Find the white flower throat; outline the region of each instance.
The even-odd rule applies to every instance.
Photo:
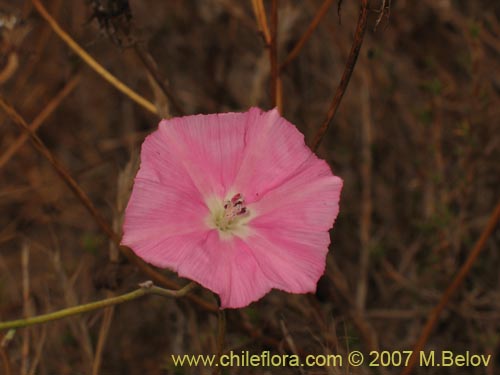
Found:
[[[256,216],[255,210],[246,203],[242,194],[232,191],[223,198],[219,196],[213,196],[205,200],[209,213],[205,221],[206,225],[211,229],[217,230],[220,238],[224,240],[229,240],[235,237],[244,238],[248,236],[252,233],[252,228],[249,224]]]
[[[219,212],[216,212],[214,216],[214,224],[219,230],[224,232],[234,230],[243,217],[247,216],[248,210],[244,203],[244,199],[240,193],[236,193],[230,200],[223,201],[223,210],[219,210]]]

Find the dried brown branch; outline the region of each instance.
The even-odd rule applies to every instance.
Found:
[[[321,6],[318,10],[313,19],[304,33],[280,66],[280,71],[285,69],[291,61],[293,61],[297,57],[304,46],[314,31],[318,26],[320,22],[325,15],[332,4],[334,0],[324,0]]]
[[[374,29],[376,29],[382,20],[385,14],[386,15],[388,19],[390,16],[391,0],[383,0],[380,7],[379,12],[380,12],[378,17],[376,21]]]
[[[263,3],[263,0],[252,0],[252,4],[256,19],[258,28],[261,34],[263,39],[266,46],[269,46],[271,42],[271,34],[268,26],[267,19]]]
[[[5,65],[0,72],[0,84],[3,84],[11,78],[17,70],[17,69],[19,65],[19,59],[18,54],[14,51],[9,54],[8,53],[7,61]]]
[[[120,236],[114,232],[105,219],[93,204],[88,196],[70,175],[64,166],[51,152],[45,145],[41,139],[32,131],[24,119],[4,99],[0,97],[0,106],[7,114],[12,119],[15,124],[28,133],[34,146],[41,155],[46,158],[62,179],[66,183],[70,189],[89,212],[96,222],[101,230],[115,243],[126,258],[135,265],[146,275],[157,283],[168,288],[175,289],[179,288],[178,284],[170,280],[160,273],[152,268],[133,253],[131,249],[120,245]],[[187,297],[202,307],[213,312],[218,311],[217,307],[196,296],[191,295]]]
[[[330,124],[336,113],[348,85],[357,60],[363,40],[367,24],[368,4],[368,0],[362,0],[362,3],[353,42],[342,77],[336,91],[325,120],[316,134],[312,143],[312,150],[316,152],[321,142],[327,131]]]
[[[271,99],[272,107],[276,107],[278,100],[278,81],[279,77],[277,49],[278,23],[278,0],[272,0],[271,5],[271,36],[269,52],[270,52],[271,79]]]
[[[277,87],[276,90],[276,106],[280,114],[284,113],[283,112],[283,91],[282,80],[280,76],[278,71]]]
[[[50,37],[53,31],[50,26],[45,24],[41,26],[41,30],[37,30],[37,39],[34,45],[32,56],[26,63],[19,75],[18,79],[15,81],[15,85],[12,93],[12,97],[17,97],[17,96],[25,86],[26,83],[33,73],[36,67],[39,63],[43,53],[50,39]],[[62,0],[56,0],[51,3],[51,12],[56,16],[58,15],[61,6]],[[32,10],[31,2],[25,2],[25,7],[30,9],[25,9],[24,14],[28,15]]]
[[[11,375],[12,373],[12,367],[10,359],[7,351],[7,347],[14,338],[16,330],[12,329],[8,331],[2,336],[0,336],[0,357],[2,361],[5,374],[7,375]]]
[[[3,364],[4,372],[6,375],[10,375],[12,374],[10,360],[6,351],[3,347],[0,347],[0,357],[2,360]]]
[[[155,114],[158,114],[157,109],[154,104],[149,101],[132,90],[108,71],[101,65],[72,39],[60,26],[44,7],[39,0],[32,0],[33,4],[42,17],[46,20],[57,35],[83,60],[97,73],[117,89],[147,110]]]
[[[343,310],[348,315],[359,334],[366,350],[378,350],[378,340],[376,332],[364,315],[357,308],[353,298],[354,294],[351,290],[348,283],[347,278],[343,272],[334,261],[332,261],[334,273],[326,275],[334,286],[336,291],[340,294],[342,302]]]
[[[439,317],[449,302],[454,293],[460,286],[471,269],[475,261],[486,244],[487,241],[495,229],[500,219],[500,203],[499,201],[490,217],[487,224],[465,262],[460,269],[448,287],[443,293],[439,302],[430,313],[426,323],[418,339],[413,348],[413,353],[418,353],[423,350],[436,324],[438,323]],[[407,367],[404,368],[400,375],[409,375],[417,363],[418,355],[412,355]]]
[[[77,291],[74,287],[77,278],[83,268],[85,263],[84,261],[80,261],[79,266],[75,271],[72,277],[68,277],[67,273],[61,260],[61,250],[54,232],[50,227],[50,231],[55,243],[55,247],[52,258],[53,265],[59,280],[59,283],[63,291],[64,302],[68,306],[73,306],[77,305],[81,302]],[[87,367],[86,366],[87,372],[94,359],[94,352],[91,337],[87,323],[84,321],[82,316],[75,316],[67,320],[68,324],[73,336],[76,338],[82,351],[82,359]]]
[[[29,245],[26,241],[22,246],[21,251],[22,277],[22,286],[23,308],[23,314],[25,318],[28,318],[34,314],[31,302],[30,289],[30,273],[29,269],[30,257],[30,249]],[[30,344],[31,330],[26,330],[22,332],[22,347],[21,352],[22,356],[21,361],[21,370],[20,368],[21,375],[27,375],[29,370]]]
[[[69,80],[63,88],[43,109],[28,127],[35,132],[58,107],[64,98],[70,94],[77,85],[80,79],[80,75],[76,75],[71,79]],[[29,138],[29,133],[23,132],[14,142],[10,144],[6,151],[0,156],[0,169],[5,166],[5,165],[11,158],[24,144]]]
[[[226,314],[225,310],[221,309],[218,312],[217,335],[217,357],[220,358],[224,351],[224,349],[227,325],[226,320]],[[220,367],[214,367],[213,372],[212,370],[212,375],[220,375],[221,371]],[[217,299],[218,301],[218,296]]]
[[[36,342],[35,353],[31,362],[31,367],[29,372],[28,375],[36,375],[38,366],[39,365],[45,343],[47,336],[47,329],[45,326],[41,328],[41,334],[37,338]]]
[[[92,375],[99,375],[100,368],[102,361],[102,357],[106,341],[114,314],[115,306],[111,306],[104,309],[103,315],[96,347],[94,359],[92,366]],[[115,293],[111,291],[108,291],[107,296],[109,298],[115,296]]]
[[[169,100],[178,115],[185,115],[185,112],[171,91],[167,84],[165,78],[161,74],[154,59],[148,51],[144,51],[137,43],[134,47],[134,51],[153,78],[165,95]]]
[[[361,124],[361,155],[362,159],[361,164],[361,178],[362,182],[361,203],[360,232],[361,252],[360,256],[358,285],[356,299],[356,304],[360,312],[364,312],[365,308],[366,298],[368,291],[368,280],[370,257],[371,235],[372,199],[371,200],[372,188],[372,118],[370,87],[370,76],[368,68],[362,61],[361,66],[362,79],[364,83],[361,88],[360,99],[361,115],[362,119]]]

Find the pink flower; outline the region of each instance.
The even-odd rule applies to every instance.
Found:
[[[189,116],[160,121],[158,130],[147,137],[142,146],[140,167],[125,215],[123,244],[129,246],[139,257],[156,266],[174,270],[181,276],[195,281],[219,295],[222,308],[239,308],[257,300],[274,288],[294,293],[314,292],[319,278],[324,273],[326,256],[330,241],[328,232],[337,216],[342,180],[334,175],[325,161],[318,159],[304,143],[303,135],[275,110],[265,112],[253,107],[247,112]]]

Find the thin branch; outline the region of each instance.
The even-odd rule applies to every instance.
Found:
[[[383,0],[381,6],[379,10],[380,13],[379,16],[376,21],[374,29],[375,31],[376,29],[382,20],[384,15],[388,14],[387,15],[387,19],[389,19],[390,15],[391,4],[391,0]]]
[[[70,188],[73,192],[90,212],[100,227],[106,234],[117,242],[121,241],[120,240],[117,234],[113,232],[102,215],[96,209],[86,194],[80,187],[75,180],[71,177],[66,169],[62,164],[51,152],[45,145],[43,142],[29,126],[26,122],[17,112],[14,108],[7,103],[4,99],[0,97],[0,106],[14,122],[18,126],[28,134],[37,150],[46,158],[57,172]]]
[[[7,347],[12,340],[14,339],[15,333],[16,331],[13,329],[8,330],[3,336],[0,337],[0,358],[2,359],[4,371],[6,375],[12,375],[11,362],[7,351]]]
[[[360,313],[364,313],[369,286],[368,279],[370,260],[371,232],[371,219],[373,206],[371,197],[372,191],[372,118],[371,108],[370,77],[366,64],[363,60],[360,65],[363,83],[360,94],[361,120],[361,178],[362,184],[360,225],[359,229],[361,246],[360,253],[358,284],[356,299],[356,305]]]
[[[59,25],[56,20],[52,17],[44,7],[39,0],[32,0],[33,4],[42,17],[46,20],[57,35],[78,55],[95,71],[116,88],[134,101],[152,113],[158,114],[156,106],[152,103],[132,90],[114,76],[101,65],[72,39]]]
[[[222,355],[223,353],[226,331],[226,315],[225,310],[221,309],[219,309],[218,313],[217,336],[217,356],[219,359]],[[213,370],[212,375],[219,375],[221,370],[220,371],[220,367],[215,367]]]
[[[30,57],[23,66],[21,74],[19,74],[15,82],[11,97],[17,98],[22,89],[26,89],[26,84],[43,56],[44,51],[47,46],[53,31],[49,25],[43,25],[37,32],[37,40],[33,42],[33,46],[30,49]],[[50,9],[53,15],[58,17],[61,6],[62,0],[55,0],[51,2]],[[25,8],[23,12],[26,16],[32,12],[32,7],[30,1],[25,1]]]
[[[93,204],[88,196],[70,175],[64,166],[51,152],[45,145],[41,139],[30,129],[26,122],[4,99],[0,97],[0,107],[4,110],[17,126],[26,131],[29,135],[35,148],[45,157],[74,194],[86,208],[95,220],[101,230],[118,246],[120,250],[129,261],[135,265],[146,275],[159,284],[168,288],[177,289],[178,285],[151,267],[135,255],[132,250],[127,247],[120,245],[120,236],[113,231],[111,227]],[[213,312],[217,312],[217,307],[194,295],[188,297],[194,302],[201,306],[205,309]]]
[[[269,46],[271,42],[271,34],[268,27],[267,19],[263,3],[263,0],[252,0],[252,4],[256,19],[258,28],[263,38],[265,45]]]
[[[59,93],[46,105],[29,126],[30,129],[35,132],[46,120],[61,103],[64,98],[71,93],[78,83],[80,79],[80,75],[76,75],[71,79],[70,79]],[[24,144],[29,138],[29,133],[23,132],[7,149],[0,157],[0,170]]]
[[[27,242],[24,242],[21,249],[22,278],[22,286],[23,308],[23,314],[26,319],[33,315],[30,296],[30,274],[29,270],[30,254],[30,248]],[[29,370],[30,344],[30,330],[25,330],[22,334],[22,347],[21,352],[22,356],[21,361],[21,370],[20,368],[21,375],[27,375]]]
[[[17,70],[19,65],[19,58],[17,52],[13,51],[9,53],[8,53],[5,64],[0,72],[0,84],[3,84],[12,77]]]
[[[499,201],[496,207],[490,217],[487,224],[465,262],[460,269],[453,280],[442,295],[439,302],[430,313],[426,323],[418,339],[413,348],[413,353],[407,366],[403,370],[400,375],[410,375],[417,362],[419,356],[415,354],[423,350],[435,326],[438,322],[440,315],[445,308],[454,293],[460,286],[471,269],[476,259],[486,244],[487,241],[495,229],[500,219],[500,203]]]
[[[31,362],[31,367],[29,372],[28,375],[36,375],[38,366],[39,365],[47,335],[47,331],[46,327],[42,327],[40,336],[38,337],[36,341],[37,341],[35,349],[35,353]]]
[[[363,40],[367,24],[368,4],[368,0],[362,0],[362,3],[353,42],[342,77],[338,86],[324,122],[316,134],[311,147],[313,151],[317,151],[320,144],[327,131],[330,124],[336,113],[349,82],[357,60]]]
[[[169,290],[155,286],[150,282],[141,283],[139,289],[120,296],[108,298],[103,300],[71,307],[54,312],[23,319],[5,322],[0,322],[0,330],[16,328],[22,328],[34,325],[41,324],[79,314],[131,301],[146,295],[158,295],[166,297],[173,297],[177,298],[185,295],[193,289],[196,285],[193,281],[181,289],[177,290]]]
[[[278,84],[279,74],[277,56],[277,45],[278,23],[278,0],[272,0],[271,5],[271,36],[269,52],[270,52],[271,81],[271,99],[272,107],[276,107],[278,100]]]
[[[283,86],[282,79],[279,75],[279,71],[278,74],[276,91],[276,109],[277,107],[279,114],[283,113]]]
[[[280,66],[279,70],[281,71],[285,69],[291,61],[295,59],[314,31],[318,26],[321,20],[326,14],[333,2],[333,0],[324,0],[324,1],[306,30],[304,33]]]
[[[2,360],[3,364],[4,372],[6,375],[10,375],[12,374],[11,369],[10,360],[8,355],[6,351],[3,347],[0,347],[0,357]]]
[[[105,345],[106,340],[108,336],[110,326],[114,315],[115,308],[116,307],[112,306],[105,309],[103,315],[98,337],[94,359],[92,366],[92,375],[98,375],[102,361],[102,357]],[[108,291],[109,295],[114,292]]]
[[[2,358],[3,366],[4,371],[5,375],[12,375],[12,370],[10,362],[9,354],[7,351],[7,347],[12,340],[13,340],[16,333],[16,329],[9,329],[4,335],[0,337],[0,358]]]
[[[167,85],[165,80],[162,76],[157,67],[157,65],[150,53],[148,51],[144,51],[137,43],[134,47],[134,51],[153,78],[170,102],[174,108],[178,115],[185,115],[185,112]]]

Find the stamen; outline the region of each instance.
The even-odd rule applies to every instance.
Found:
[[[226,231],[232,229],[237,222],[239,218],[247,214],[248,210],[244,203],[244,199],[240,193],[236,193],[230,200],[224,201],[223,208],[225,209],[221,215],[216,215],[215,220],[215,225],[222,231]]]

